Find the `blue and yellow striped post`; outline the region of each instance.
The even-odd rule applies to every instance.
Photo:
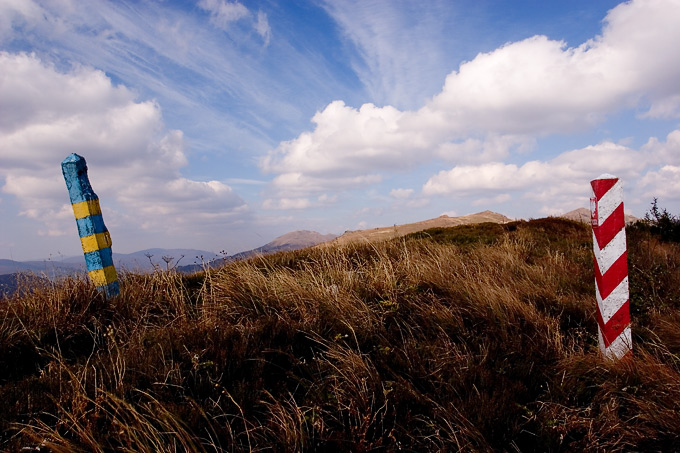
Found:
[[[86,159],[72,152],[61,164],[74,213],[84,255],[89,277],[93,284],[109,298],[118,295],[120,291],[116,271],[113,264],[110,235],[104,223],[97,195],[93,192],[87,173]]]

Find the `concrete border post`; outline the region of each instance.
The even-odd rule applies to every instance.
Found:
[[[98,198],[92,189],[87,173],[87,166],[84,158],[72,152],[61,164],[62,169],[76,221],[89,277],[93,284],[107,297],[117,296],[120,292],[117,274],[112,260],[111,239],[103,220]]]
[[[593,242],[599,345],[604,356],[614,359],[620,359],[632,352],[632,339],[630,323],[628,274],[623,195],[623,187],[620,179],[608,174],[603,174],[591,182],[592,195],[591,200],[591,221],[593,229]]]

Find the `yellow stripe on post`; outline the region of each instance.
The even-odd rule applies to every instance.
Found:
[[[76,220],[87,217],[93,215],[101,215],[101,210],[100,205],[98,199],[93,199],[71,204],[75,215]]]
[[[99,233],[81,238],[81,243],[83,251],[85,254],[102,249],[111,247],[112,243],[108,230],[107,232]]]
[[[102,269],[93,270],[88,272],[89,277],[92,283],[96,286],[103,286],[108,284],[117,280],[117,274],[114,266],[109,266]]]

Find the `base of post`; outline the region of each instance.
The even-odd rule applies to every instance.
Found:
[[[631,327],[627,326],[624,330],[612,343],[606,346],[600,329],[598,327],[598,332],[600,351],[606,358],[614,360],[619,360],[632,355],[632,334]]]
[[[115,281],[105,285],[97,286],[97,290],[105,295],[106,298],[112,298],[120,294],[120,287],[118,281]]]

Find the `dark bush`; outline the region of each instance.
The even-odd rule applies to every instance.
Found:
[[[663,241],[680,243],[680,217],[671,214],[664,208],[659,208],[657,198],[654,198],[650,209],[645,215],[644,219],[637,221],[632,227],[639,230],[648,232]]]

